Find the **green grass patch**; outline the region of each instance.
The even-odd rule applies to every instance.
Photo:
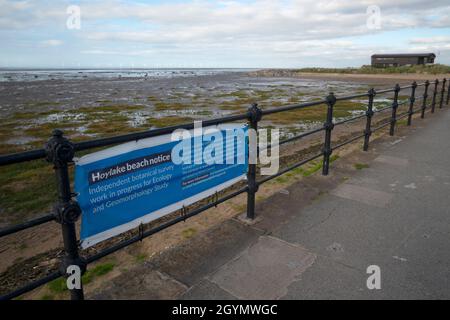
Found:
[[[55,294],[60,294],[64,292],[68,291],[66,280],[66,278],[61,277],[52,281],[47,285],[50,291]]]
[[[135,256],[135,258],[136,262],[138,263],[142,263],[148,258],[147,254],[144,254],[142,253]]]
[[[284,112],[276,113],[263,118],[277,124],[283,125],[302,122],[323,122],[326,120],[327,108],[326,104],[322,104],[302,109]],[[364,103],[349,101],[338,101],[334,107],[333,112],[333,117],[338,118],[343,118],[351,116],[353,111],[359,111],[367,109]],[[280,102],[272,102],[270,106],[276,107],[285,105],[288,103]]]
[[[98,122],[94,122],[90,124],[85,132],[87,134],[95,134],[99,136],[112,135],[117,135],[135,132],[142,131],[142,128],[133,127],[129,125],[127,121],[111,121],[103,120]]]
[[[27,102],[26,105],[32,107],[42,107],[51,106],[55,106],[59,105],[58,103],[49,101],[39,101],[37,102],[33,101],[29,101],[31,102]]]
[[[187,109],[187,106],[184,104],[177,102],[171,102],[169,103],[161,101],[156,101],[158,102],[154,102],[155,111],[161,111],[182,110]]]
[[[321,170],[323,166],[323,162],[321,161],[315,160],[317,161],[312,161],[302,166],[296,168],[275,179],[275,182],[281,183],[285,183],[289,181],[296,176],[301,175],[299,176],[308,177]],[[338,159],[339,159],[339,155],[333,155],[331,156],[330,157],[330,163],[332,163]]]
[[[183,238],[188,239],[192,237],[196,234],[197,234],[197,230],[194,228],[187,228],[182,231],[182,234]]]
[[[115,105],[111,104],[107,104],[107,105],[96,106],[90,107],[82,107],[75,110],[74,111],[74,112],[85,113],[87,114],[92,113],[99,113],[101,112],[112,113],[124,111],[134,111],[141,110],[146,107],[143,105],[137,105],[119,104]]]
[[[24,163],[7,166],[0,168],[0,206],[6,215],[14,222],[21,222],[22,218],[28,214],[39,213],[49,209],[51,204],[57,200],[56,185],[54,174],[52,166],[47,163],[43,160],[37,160]]]
[[[107,263],[103,264],[100,264],[89,270],[88,269],[84,275],[83,274],[82,280],[83,284],[87,284],[91,282],[96,278],[105,275],[110,272],[114,269],[115,265],[114,263]]]
[[[354,166],[354,168],[358,170],[362,170],[371,167],[367,164],[361,163],[355,163]]]
[[[169,116],[171,117],[155,118],[151,118],[147,120],[147,124],[151,125],[152,126],[160,128],[160,127],[164,127],[177,125],[185,123],[188,123],[193,121],[193,119],[189,117],[188,117]]]

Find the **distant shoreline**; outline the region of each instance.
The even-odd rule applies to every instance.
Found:
[[[256,77],[281,77],[309,79],[332,80],[361,81],[373,82],[371,81],[379,82],[383,80],[400,80],[407,81],[405,80],[417,81],[424,80],[422,81],[437,79],[450,78],[450,73],[436,74],[414,73],[391,73],[369,74],[360,73],[356,74],[348,73],[344,73],[300,72],[294,70],[280,69],[271,69],[269,70],[262,70],[254,72],[250,72],[249,75]]]

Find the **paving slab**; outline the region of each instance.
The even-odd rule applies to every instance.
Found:
[[[211,281],[228,292],[241,299],[277,299],[285,295],[287,291],[287,286],[291,283],[311,266],[314,262],[316,255],[307,251],[306,249],[300,246],[291,244],[273,237],[263,236],[256,243],[243,252],[240,256],[226,264],[214,274],[209,277]]]
[[[245,225],[234,220],[229,220],[216,227],[191,239],[176,247],[172,248],[153,258],[149,263],[156,269],[189,286],[195,285],[199,282],[206,276],[215,271],[225,263],[234,257],[253,243],[257,241],[262,232]]]
[[[393,199],[393,195],[382,191],[375,190],[370,188],[348,184],[342,184],[337,188],[330,193],[334,195],[339,197],[356,201],[364,203],[369,205],[383,208]]]
[[[181,283],[166,275],[157,270],[155,270],[146,265],[141,265],[114,279],[101,291],[87,297],[88,299],[99,300],[144,300],[175,299],[187,290],[187,287]]]

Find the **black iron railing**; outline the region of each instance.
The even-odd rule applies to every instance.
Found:
[[[207,204],[199,206],[192,210],[146,231],[142,230],[137,235],[113,245],[93,255],[85,257],[80,256],[79,242],[76,233],[75,223],[82,213],[72,194],[68,167],[73,163],[73,158],[76,152],[115,145],[121,143],[172,133],[175,129],[193,129],[195,124],[191,123],[113,137],[73,143],[64,137],[62,131],[56,130],[43,149],[4,155],[0,156],[0,167],[45,158],[54,168],[57,184],[58,198],[53,213],[48,215],[0,230],[0,238],[52,221],[58,222],[61,226],[65,254],[61,260],[59,270],[0,297],[1,300],[12,299],[41,286],[60,277],[67,277],[66,267],[70,265],[78,265],[83,273],[86,271],[87,265],[117,251],[224,202],[243,193],[247,193],[247,218],[255,219],[255,196],[260,185],[318,158],[323,157],[322,175],[328,175],[330,166],[330,157],[335,150],[364,137],[363,150],[368,151],[372,133],[389,126],[389,134],[394,136],[397,120],[407,117],[407,126],[411,125],[413,114],[420,112],[420,117],[424,118],[426,111],[434,112],[437,102],[440,108],[449,104],[450,86],[446,87],[447,80],[443,79],[439,97],[439,80],[435,79],[433,88],[431,105],[427,105],[430,82],[418,83],[414,82],[410,85],[402,87],[397,84],[394,88],[376,91],[373,87],[365,93],[336,98],[332,92],[323,100],[262,110],[255,103],[245,113],[204,121],[203,125],[208,126],[239,121],[248,121],[250,128],[257,130],[259,122],[266,116],[277,113],[303,109],[321,105],[327,105],[326,119],[323,126],[281,141],[280,146],[306,137],[324,130],[325,134],[323,149],[317,153],[280,170],[276,174],[257,179],[257,164],[249,164],[247,176],[247,185]],[[336,122],[334,120],[334,108],[340,101],[367,98],[367,110],[364,114]],[[333,146],[332,135],[334,127],[366,117],[365,129],[361,133]],[[374,108],[375,96],[394,92],[393,102],[390,106],[378,109]],[[391,116],[373,127],[373,115],[391,109]],[[70,290],[72,299],[84,299],[83,288]],[[399,103],[399,93],[410,89],[409,99]],[[416,97],[418,87],[424,88],[422,97]],[[407,104],[408,110],[399,114],[398,108]],[[419,109],[414,109],[416,102],[423,100]],[[448,94],[445,100],[445,90]],[[270,143],[266,148],[271,148]]]

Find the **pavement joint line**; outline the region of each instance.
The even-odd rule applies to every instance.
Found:
[[[392,156],[384,154],[380,154],[378,157],[373,160],[373,161],[385,164],[399,166],[407,166],[409,162],[409,159]]]
[[[233,297],[237,299],[244,300],[241,298],[236,296],[236,294],[232,293],[228,290],[225,288],[224,288],[219,284],[214,282],[206,276],[204,278],[195,284],[194,284],[190,287],[183,293],[178,297],[180,297],[184,296],[193,290],[204,281],[207,281],[215,285],[221,289],[222,290],[229,294]]]
[[[214,284],[219,287],[219,288],[232,296],[237,298],[239,300],[245,300],[244,298],[235,293],[230,292],[229,290],[223,287],[218,283],[212,280],[212,279],[208,279],[206,280]]]
[[[421,223],[408,233],[402,241],[396,246],[390,250],[390,255],[394,254],[396,252],[393,252],[397,250],[401,247],[406,243],[407,243],[409,238],[414,234],[427,223],[424,221]]]
[[[319,222],[313,225],[306,229],[306,231],[310,231],[315,228],[319,226],[331,218],[333,214],[336,210],[336,207],[333,207],[328,214],[328,216],[326,218]]]
[[[260,216],[257,218],[258,220],[251,224],[247,223],[238,217],[242,214],[240,214],[230,219],[240,224],[256,231],[262,232],[262,235],[268,234],[269,230],[261,228],[257,228],[259,227],[255,226],[265,218],[262,216]]]
[[[187,290],[189,287],[189,286],[177,279],[162,271],[158,269],[153,269],[155,270],[157,274],[159,274],[162,279],[164,280],[168,280],[174,282],[178,284]]]

